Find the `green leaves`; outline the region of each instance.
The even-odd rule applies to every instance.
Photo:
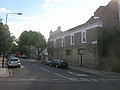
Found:
[[[112,49],[111,48],[115,50],[117,56],[118,53],[120,53],[120,31],[116,29],[117,30],[104,30],[98,40],[98,45],[100,49],[103,56],[107,56],[108,53],[106,53],[110,50],[108,49]],[[118,56],[119,56],[119,55],[118,54]]]
[[[9,28],[6,24],[4,26],[3,23],[0,23],[0,52],[4,53],[8,53],[6,52],[9,51],[12,45],[12,38],[10,33]]]
[[[46,47],[46,41],[44,37],[40,32],[35,32],[35,31],[32,31],[30,30],[30,31],[25,31],[20,35],[20,37],[19,37],[19,43],[18,44],[19,44],[19,46],[22,53],[24,52],[24,53],[28,53],[29,50],[26,49],[26,51],[24,51],[25,50],[25,46],[27,48],[31,46],[33,46],[37,48],[41,48],[42,49]],[[24,50],[23,50],[24,47]],[[27,46],[29,46],[27,47]]]

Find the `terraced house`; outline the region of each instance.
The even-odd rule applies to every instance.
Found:
[[[99,39],[102,35],[104,30],[105,31],[110,29],[114,29],[118,30],[119,28],[120,22],[119,17],[120,19],[120,0],[111,0],[108,4],[107,6],[101,6],[94,12],[94,16],[91,17],[87,22],[83,24],[72,28],[63,32],[61,31],[61,27],[59,26],[56,31],[53,32],[51,29],[50,34],[50,36],[48,41],[48,45],[49,55],[52,57],[61,59],[66,60],[70,63],[72,64],[79,65],[87,67],[92,67],[96,68],[101,66],[101,63],[105,65],[104,61],[101,61],[105,58],[101,55],[99,44]],[[110,54],[109,52],[113,51],[109,49],[108,56],[110,56]],[[108,59],[107,57],[106,60]],[[105,68],[107,68],[106,66]]]

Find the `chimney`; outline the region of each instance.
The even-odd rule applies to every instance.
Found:
[[[61,31],[61,27],[59,25],[57,29],[59,31]]]
[[[51,37],[53,33],[51,29],[50,32],[50,37]]]

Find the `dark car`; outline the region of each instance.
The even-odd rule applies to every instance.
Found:
[[[50,65],[50,64],[52,61],[48,59],[43,59],[42,61],[41,59],[41,64]]]
[[[22,56],[21,54],[21,58],[24,59],[28,59],[28,56],[23,54]]]
[[[52,67],[61,68],[67,68],[68,66],[68,62],[60,59],[56,59],[54,60],[50,63],[51,68]]]

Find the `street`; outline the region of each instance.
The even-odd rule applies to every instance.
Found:
[[[9,70],[11,73],[12,74],[7,77],[3,78],[0,78],[0,90],[35,90],[120,90],[120,79],[118,79],[110,78],[106,76],[102,76],[93,74],[80,71],[69,68],[65,69],[62,69],[51,67],[48,65],[44,65],[39,62],[28,60],[24,60],[26,59],[22,60],[21,68],[12,68]]]

